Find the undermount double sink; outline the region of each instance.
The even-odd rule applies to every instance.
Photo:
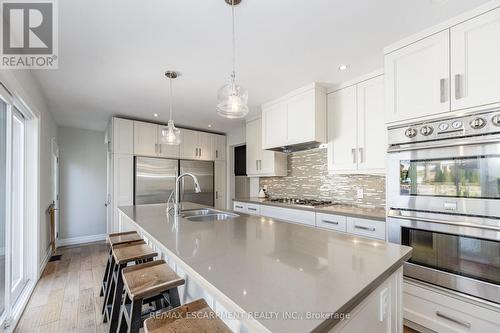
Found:
[[[200,209],[185,211],[184,210],[181,217],[190,221],[195,222],[206,222],[219,221],[223,221],[238,217],[239,215],[232,213],[206,208],[208,209]]]

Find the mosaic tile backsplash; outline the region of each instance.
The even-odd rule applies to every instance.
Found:
[[[288,175],[285,177],[266,177],[260,178],[260,187],[267,186],[268,194],[272,197],[280,197],[303,198],[329,200],[343,203],[357,205],[377,207],[385,207],[385,176],[363,175],[329,175],[327,164],[327,149],[323,148],[297,152],[288,154]],[[357,199],[357,188],[363,188],[364,192],[364,199]]]

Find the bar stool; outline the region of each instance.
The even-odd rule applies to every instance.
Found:
[[[112,251],[113,246],[121,244],[127,244],[140,241],[142,240],[141,236],[135,231],[128,231],[130,232],[114,233],[108,235],[108,242],[110,246],[108,260],[106,266],[100,291],[100,295],[101,297],[105,295],[107,286],[109,283],[111,276],[110,272],[110,268],[114,266],[114,261]]]
[[[143,325],[143,318],[147,317],[151,312],[142,313],[142,309],[144,304],[155,302],[154,312],[170,306],[173,308],[180,306],[178,287],[184,284],[185,280],[179,277],[168,265],[163,259],[125,268],[122,271],[125,293],[120,311],[120,317],[118,327],[118,332],[138,332]]]
[[[104,322],[110,321],[109,332],[115,332],[118,324],[119,314],[123,291],[123,287],[122,270],[130,263],[141,263],[151,261],[159,254],[149,246],[143,241],[136,243],[115,245],[112,250],[115,263],[111,269],[112,276],[106,291],[102,312]]]
[[[216,315],[203,299],[201,299],[188,303],[182,306],[160,314],[156,317],[151,317],[145,320],[144,324],[145,332],[150,333],[230,333],[232,332],[222,320],[216,316]],[[187,318],[187,313],[189,313],[189,318]]]

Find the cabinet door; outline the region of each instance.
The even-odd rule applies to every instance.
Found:
[[[198,132],[190,130],[181,129],[181,143],[180,148],[181,158],[186,159],[199,159],[198,146]]]
[[[384,113],[384,82],[383,75],[363,82],[357,85],[358,132],[358,170],[379,172],[383,172],[385,168],[386,156],[386,127],[384,119],[381,115]]]
[[[169,158],[179,158],[180,156],[180,145],[170,145],[161,143],[162,132],[161,134],[161,132],[164,127],[162,126],[158,126],[158,136],[157,140],[158,144],[158,156]]]
[[[500,45],[499,41],[500,35],[500,9],[496,9],[467,21],[451,28],[451,41],[452,105],[452,110],[457,110],[500,102]]]
[[[385,62],[387,121],[392,122],[405,120],[450,111],[449,80],[449,30],[445,30],[386,55]]]
[[[226,161],[215,161],[214,165],[215,169],[214,175],[215,177],[215,208],[220,209],[226,209]]]
[[[226,137],[223,135],[214,135],[214,158],[215,160],[224,161],[226,158]]]
[[[133,155],[113,154],[113,198],[112,198],[114,214],[112,232],[117,232],[119,229],[118,206],[133,205]]]
[[[287,120],[288,124],[287,135],[287,144],[291,145],[294,144],[315,141],[315,119],[316,121],[315,112],[315,96],[316,92],[314,89],[293,97],[287,102]]]
[[[267,149],[274,148],[287,145],[287,103],[278,103],[262,110],[262,148]]]
[[[131,120],[117,118],[113,118],[112,123],[112,137],[113,153],[120,154],[134,154],[134,122]]]
[[[352,171],[357,170],[357,111],[356,86],[352,86],[332,93],[328,95],[328,167],[331,172],[344,171]]]
[[[260,118],[255,120],[247,122],[246,127],[246,151],[247,175],[254,175],[258,174],[258,162],[261,158],[261,120]]]
[[[214,135],[209,133],[202,132],[198,132],[198,148],[199,158],[203,160],[214,160],[214,155],[213,157],[214,149]]]
[[[157,156],[159,150],[157,143],[157,131],[158,125],[144,122],[134,121],[134,154],[144,156]]]

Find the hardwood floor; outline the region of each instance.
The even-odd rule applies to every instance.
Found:
[[[49,262],[31,297],[27,306],[15,330],[16,333],[30,333],[34,332],[53,333],[59,332],[63,333],[72,332],[108,332],[108,325],[102,323],[101,308],[102,300],[99,296],[99,290],[105,267],[108,253],[106,244],[102,242],[85,245],[59,248],[56,253],[63,255],[60,261]],[[409,328],[404,327],[404,333],[419,333]]]
[[[107,248],[104,242],[80,246],[59,248],[56,254],[63,254],[60,261],[49,262],[31,297],[29,302],[14,332],[51,332],[108,332],[107,324],[102,324],[101,309],[102,300],[99,296],[99,290],[102,279],[107,258]]]

